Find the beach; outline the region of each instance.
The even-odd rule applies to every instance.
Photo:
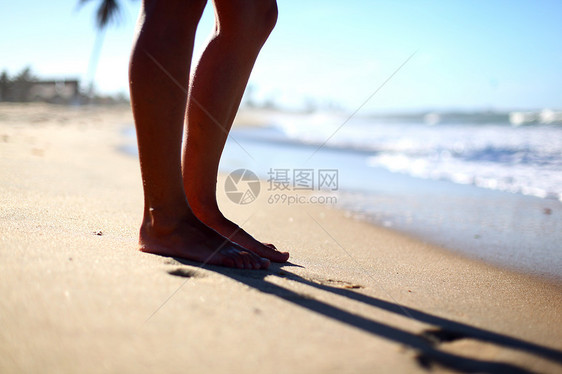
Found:
[[[309,204],[271,204],[262,198],[245,205],[232,203],[221,188],[217,196],[223,213],[258,238],[292,253],[288,264],[273,264],[265,271],[244,271],[208,266],[142,253],[136,249],[143,199],[138,161],[122,150],[126,141],[122,134],[133,121],[128,107],[67,107],[36,104],[0,104],[0,327],[0,373],[132,372],[281,373],[464,372],[560,372],[562,368],[562,284],[555,280],[515,271],[473,259],[406,234],[359,219],[333,205]],[[260,115],[248,115],[237,122],[260,126]],[[217,181],[224,187],[225,173]],[[269,187],[264,179],[262,192]]]

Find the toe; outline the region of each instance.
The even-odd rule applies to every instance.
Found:
[[[289,255],[290,256],[288,252],[281,252],[277,250],[273,251],[270,251],[266,257],[272,261],[275,262],[281,263],[285,262],[289,259]]]
[[[244,269],[254,269],[256,264],[256,261],[249,253],[245,252],[241,252],[240,255],[244,265]]]
[[[245,263],[243,257],[237,250],[237,253],[232,254],[231,259],[234,261],[235,265],[234,267],[241,269],[244,269],[245,267]]]

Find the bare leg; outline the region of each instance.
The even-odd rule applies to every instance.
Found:
[[[201,57],[192,79],[187,110],[187,136],[183,156],[183,175],[186,194],[193,211],[202,221],[222,234],[229,237],[235,242],[256,253],[273,261],[285,262],[290,254],[277,251],[274,247],[262,244],[225,217],[220,211],[216,199],[216,181],[219,163],[226,139],[237,111],[252,68],[259,52],[274,26],[277,18],[277,8],[275,0],[215,0],[216,20],[215,32]]]
[[[145,199],[144,216],[140,232],[140,249],[146,252],[169,256],[175,256],[197,261],[226,266],[250,269],[266,268],[270,262],[238,246],[199,221],[189,207],[183,187],[181,168],[181,144],[186,103],[186,95],[181,86],[187,86],[195,30],[206,1],[192,0],[143,0],[137,37],[132,53],[129,70],[131,101],[137,132],[139,152]]]

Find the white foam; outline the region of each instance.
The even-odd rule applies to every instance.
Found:
[[[562,127],[550,125],[510,126],[506,117],[505,123],[472,123],[438,124],[433,120],[429,126],[423,123],[409,123],[393,121],[377,122],[364,119],[351,121],[342,126],[345,117],[321,116],[294,118],[290,121],[280,121],[277,125],[288,137],[296,141],[315,144],[322,144],[327,141],[326,146],[374,152],[367,163],[374,167],[382,167],[394,172],[403,173],[422,178],[443,179],[463,184],[473,184],[480,187],[562,200]],[[544,121],[556,119],[559,112],[543,111],[539,113],[531,113],[534,119],[541,117]],[[530,118],[520,113],[524,123]],[[509,119],[518,116],[511,113]]]

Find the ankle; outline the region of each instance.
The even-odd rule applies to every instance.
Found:
[[[191,209],[194,215],[200,220],[206,224],[209,225],[220,223],[225,221],[226,219],[219,209],[216,201],[205,203],[198,201],[190,205]]]
[[[179,207],[170,208],[158,207],[149,207],[145,208],[142,225],[143,229],[150,231],[168,232],[172,232],[179,226],[181,222],[193,222],[197,221],[197,218],[188,206],[183,208]]]
[[[195,213],[198,219],[207,225],[211,227],[216,227],[226,223],[228,221],[220,211],[212,211],[204,210]]]

